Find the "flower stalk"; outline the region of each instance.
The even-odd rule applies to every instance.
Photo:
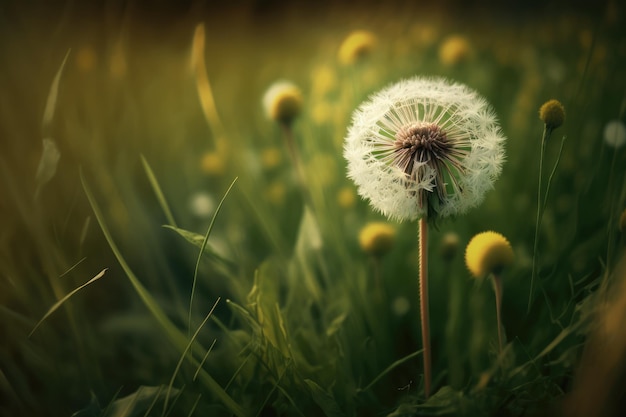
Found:
[[[429,317],[428,280],[428,226],[426,217],[422,217],[419,221],[418,231],[419,237],[419,287],[420,309],[422,336],[423,353],[424,375],[424,390],[425,398],[428,399],[430,395],[432,375],[431,362],[430,334]]]

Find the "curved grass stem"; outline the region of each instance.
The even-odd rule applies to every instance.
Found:
[[[537,210],[535,232],[534,237],[533,250],[530,288],[528,301],[527,312],[530,312],[534,287],[534,282],[536,274],[538,239],[539,230],[541,226],[541,222],[543,213],[542,207],[541,188],[542,180],[543,162],[546,142],[551,132],[545,125],[542,135],[540,157],[539,174],[537,196]]]

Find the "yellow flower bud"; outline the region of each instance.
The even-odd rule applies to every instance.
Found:
[[[511,246],[508,240],[502,235],[496,232],[490,231],[477,234],[472,238],[467,246],[465,257],[467,267],[473,276],[477,278],[481,278],[490,273],[499,274],[503,268],[512,264],[514,259],[514,254]]]
[[[388,223],[379,222],[368,223],[360,232],[359,237],[359,243],[362,250],[369,254],[376,256],[381,256],[387,253],[392,247],[394,243],[396,233],[394,227]]]

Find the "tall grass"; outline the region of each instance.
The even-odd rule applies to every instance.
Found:
[[[472,18],[437,8],[418,15],[376,5],[350,13],[336,5],[317,15],[304,15],[288,5],[272,21],[246,2],[235,12],[199,13],[162,15],[109,3],[107,8],[85,18],[68,3],[65,14],[51,13],[45,21],[46,9],[16,6],[16,22],[2,26],[5,59],[11,66],[0,71],[0,134],[0,406],[0,414],[103,416],[183,415],[300,416],[527,415],[546,410],[575,410],[576,398],[567,394],[584,391],[591,354],[581,355],[589,335],[597,335],[600,320],[619,319],[624,246],[616,223],[626,204],[625,149],[606,147],[601,134],[605,122],[623,116],[624,15],[619,6],[597,16],[572,13],[511,23],[485,12]],[[398,224],[393,249],[383,256],[375,273],[357,241],[359,230],[369,222],[382,220],[358,196],[346,176],[341,144],[352,112],[367,95],[396,79],[417,74],[447,75],[475,88],[493,104],[508,140],[504,173],[483,204],[464,217],[429,230],[432,360],[432,396],[425,400],[416,287],[418,269],[414,226]],[[517,262],[503,274],[502,319],[508,342],[499,353],[494,294],[488,283],[470,279],[461,254],[474,233],[491,229],[504,233],[513,245]],[[290,133],[299,150],[308,194],[304,197],[279,125],[264,118],[260,100],[266,87],[284,77],[302,87],[306,102]],[[555,161],[543,199],[533,300],[528,309],[537,209],[538,142],[543,127],[536,111],[548,98],[559,98],[567,109],[567,121],[545,146],[545,161]],[[341,66],[335,54],[352,27],[369,29],[379,38],[375,49],[353,66]],[[464,35],[471,49],[451,66],[440,59],[440,46],[452,32]],[[61,157],[45,183],[36,181],[45,138],[54,139]],[[439,256],[439,247],[448,231],[460,236],[455,257]],[[199,191],[216,203],[207,211],[194,211],[190,202]],[[50,48],[36,43],[52,32]],[[602,357],[601,343],[590,351]],[[566,146],[554,143],[567,134]],[[323,31],[309,21],[323,22]]]

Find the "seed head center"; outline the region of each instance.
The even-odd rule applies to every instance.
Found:
[[[446,133],[441,127],[434,123],[424,123],[422,122],[409,125],[398,130],[395,136],[395,144],[396,149],[416,155],[417,153],[422,154],[430,154],[446,147],[447,139]]]

